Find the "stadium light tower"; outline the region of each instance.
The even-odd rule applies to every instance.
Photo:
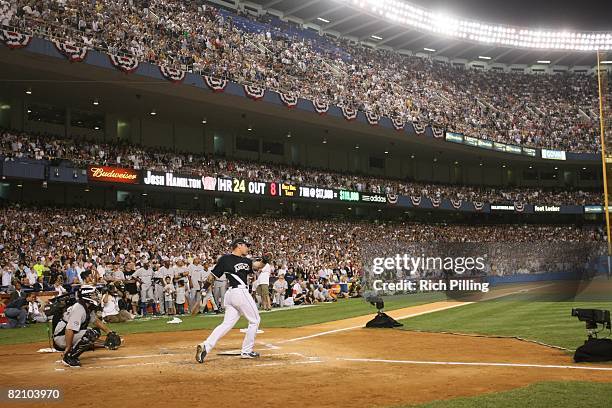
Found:
[[[487,22],[471,18],[457,17],[442,13],[414,4],[409,0],[334,0],[361,12],[369,14],[378,18],[383,18],[393,23],[426,33],[440,34],[449,37],[481,44],[518,48],[558,51],[563,50],[578,51],[612,50],[612,32],[606,31],[574,31],[542,30],[537,28],[521,27]]]
[[[597,68],[599,95],[599,116],[602,163],[603,182],[604,192],[604,208],[606,221],[608,258],[608,275],[610,276],[612,270],[611,265],[612,248],[610,224],[609,203],[609,190],[608,180],[612,179],[612,174],[608,173],[607,163],[612,163],[612,155],[606,151],[606,145],[612,135],[612,101],[610,97],[610,75],[605,64],[610,60],[606,57],[609,53],[602,51],[597,51]]]

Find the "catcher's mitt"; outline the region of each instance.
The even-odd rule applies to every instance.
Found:
[[[115,332],[112,332],[108,333],[105,340],[104,347],[110,350],[115,350],[120,347],[122,341],[119,335]]]

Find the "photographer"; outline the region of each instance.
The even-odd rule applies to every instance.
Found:
[[[8,323],[0,327],[5,328],[26,328],[26,320],[28,312],[29,303],[36,300],[36,293],[30,292],[25,296],[21,296],[8,303],[4,312],[5,317],[8,319]]]
[[[48,320],[46,315],[42,311],[41,305],[35,295],[34,299],[29,302],[28,309],[28,322],[33,323],[44,323]]]
[[[303,280],[301,277],[297,279],[297,281],[293,284],[292,289],[292,294],[294,305],[300,305],[306,302],[306,296],[305,285]]]
[[[120,310],[123,310],[127,312],[132,316],[135,316],[131,313],[132,307],[131,300],[131,296],[126,290],[122,292],[121,296],[118,300],[118,305]]]
[[[18,281],[14,281],[13,284],[13,290],[9,291],[10,295],[10,299],[9,301],[11,302],[18,299],[18,298],[23,297],[25,293],[20,282]]]
[[[103,320],[108,323],[122,323],[133,319],[133,317],[130,313],[125,310],[120,310],[119,303],[117,297],[117,290],[115,285],[109,284],[107,288],[102,296],[102,308],[103,306],[102,316]]]

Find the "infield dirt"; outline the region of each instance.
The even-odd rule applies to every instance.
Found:
[[[155,408],[169,406],[194,406],[235,407],[239,406],[276,407],[291,405],[326,407],[348,406],[357,407],[390,406],[475,395],[506,390],[542,381],[582,381],[612,382],[612,364],[575,365],[568,352],[513,339],[473,337],[383,329],[367,329],[361,328],[372,315],[298,328],[284,329],[267,329],[257,337],[257,350],[262,354],[260,359],[242,360],[237,356],[217,354],[236,352],[244,335],[233,329],[209,356],[203,365],[194,361],[195,345],[208,335],[209,330],[127,335],[123,348],[116,351],[98,351],[82,355],[82,368],[65,368],[59,363],[60,353],[37,353],[46,343],[3,346],[0,362],[6,371],[4,383],[16,387],[58,387],[64,391],[64,402],[76,407],[84,407],[105,405]],[[396,318],[461,306],[460,302],[446,301],[396,310],[388,313]],[[55,402],[34,406],[58,406]]]

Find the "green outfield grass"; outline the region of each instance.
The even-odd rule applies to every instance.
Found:
[[[349,318],[373,313],[377,310],[362,299],[347,299],[332,303],[319,304],[315,306],[288,310],[280,310],[261,314],[261,328],[285,327],[290,328]],[[164,317],[148,319],[139,319],[131,322],[111,325],[111,328],[121,334],[209,329],[213,328],[222,320],[222,316],[211,315],[201,316],[179,316],[184,321],[180,324],[167,324],[169,317]],[[6,329],[0,330],[0,345],[38,342],[47,340],[47,324],[34,324],[24,329]],[[385,301],[385,310],[390,310],[443,300],[445,299],[444,295],[439,293],[427,293],[388,297]],[[241,328],[246,327],[246,320],[241,319],[236,327]]]
[[[475,397],[433,402],[421,405],[411,406],[421,408],[514,408],[518,407],[541,408],[564,407],[580,408],[607,407],[612,406],[612,384],[608,384],[589,382],[544,382],[505,392],[483,395]]]
[[[444,311],[419,316],[402,321],[404,330],[418,330],[438,332],[450,332],[491,335],[514,336],[562,347],[572,350],[581,345],[586,338],[585,326],[584,322],[579,322],[577,318],[571,316],[571,309],[576,307],[612,310],[611,296],[607,301],[563,301],[559,302],[539,301],[534,297],[528,300],[522,295],[512,295],[500,299],[480,302]]]

